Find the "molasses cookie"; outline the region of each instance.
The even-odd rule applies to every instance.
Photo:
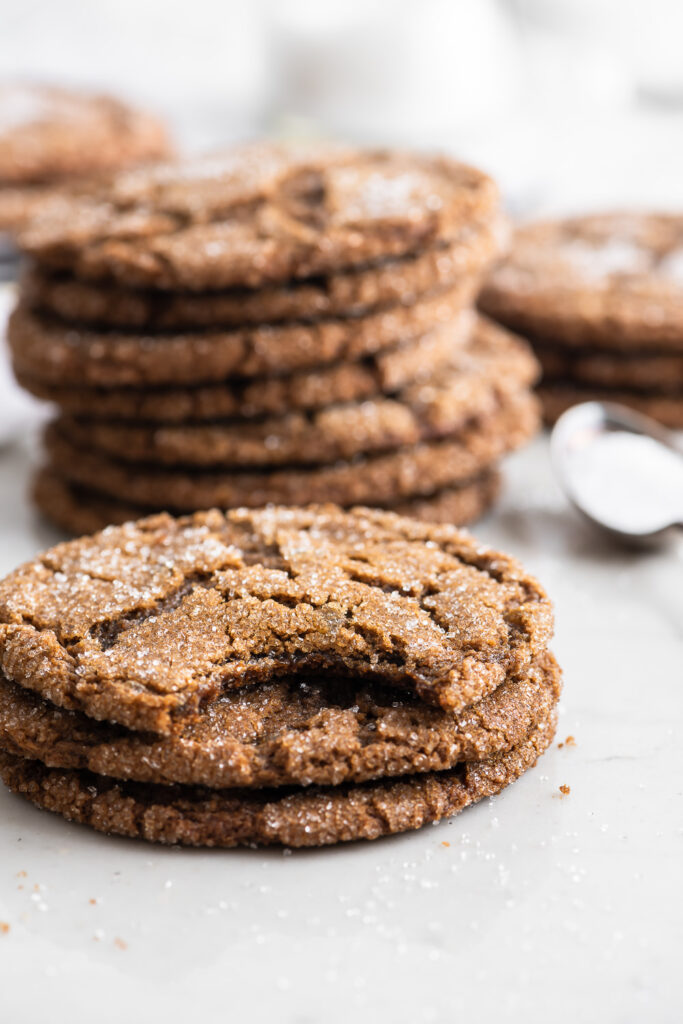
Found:
[[[552,655],[545,653],[533,662],[523,679],[505,682],[491,694],[457,715],[432,707],[398,692],[352,679],[279,680],[225,693],[178,719],[169,735],[161,737],[95,721],[78,712],[64,710],[0,677],[0,748],[53,767],[90,771],[100,775],[143,782],[201,785],[213,788],[327,785],[449,769],[461,762],[479,760],[508,750],[522,742],[536,723],[547,719],[559,697],[560,671]]]
[[[20,384],[37,397],[54,402],[67,414],[103,419],[148,421],[169,423],[221,419],[230,417],[281,416],[295,410],[313,410],[344,402],[360,401],[396,391],[409,383],[422,380],[449,368],[472,331],[474,319],[471,310],[465,310],[454,319],[410,341],[355,360],[332,363],[328,366],[284,375],[236,379],[209,385],[141,388],[73,388],[43,383],[14,369]]]
[[[610,402],[626,405],[672,429],[683,429],[683,395],[679,397],[665,394],[648,394],[643,392],[614,389],[588,387],[569,382],[544,381],[537,391],[542,402],[544,418],[550,424],[554,423],[564,411],[576,404],[589,401]]]
[[[595,215],[521,226],[515,234],[510,254],[490,276],[480,298],[480,307],[495,319],[535,340],[546,340],[555,345],[581,349],[596,348],[643,354],[650,350],[683,353],[683,215],[618,213]]]
[[[109,96],[80,93],[50,86],[17,84],[0,86],[0,181],[17,183],[38,182],[95,173],[137,162],[155,159],[167,153],[168,145],[165,130],[157,120],[128,106]]]
[[[50,520],[66,532],[77,535],[95,532],[109,525],[119,525],[162,510],[127,503],[67,481],[52,469],[43,468],[35,476],[32,488],[32,497],[38,509]],[[475,521],[483,516],[497,497],[500,489],[500,476],[495,470],[489,470],[474,479],[452,487],[442,489],[430,495],[405,499],[387,508],[401,515],[412,516],[427,522],[441,522],[461,526]]]
[[[496,214],[498,198],[494,183],[481,172],[450,159],[384,151],[359,151],[319,144],[254,143],[222,154],[120,174],[98,197],[58,200],[20,236],[21,246],[45,266],[71,270],[78,278],[115,281],[130,287],[197,291],[241,287],[253,288],[409,255],[442,241],[457,242],[463,230],[473,225],[489,223]]]
[[[45,767],[41,763],[0,751],[0,776],[8,787],[38,806],[105,833],[144,839],[153,842],[214,847],[232,847],[240,845],[284,845],[288,847],[311,847],[361,839],[371,839],[415,829],[462,811],[467,806],[499,792],[533,766],[552,741],[556,723],[555,713],[532,729],[527,737],[511,750],[480,761],[465,762],[450,770],[358,784],[288,790],[218,790],[121,782],[87,772]]]
[[[425,522],[450,524],[458,526],[468,525],[482,518],[489,510],[499,495],[501,488],[501,474],[495,469],[490,467],[475,478],[450,487],[444,487],[428,495],[412,497],[384,507],[400,515],[412,516]]]
[[[0,86],[0,229],[18,229],[67,183],[96,178],[100,175],[126,166],[167,156],[169,147],[166,131],[159,121],[108,96],[89,94],[41,85],[16,84]],[[67,202],[73,200],[65,190],[62,199]]]
[[[383,453],[312,467],[287,466],[266,471],[208,470],[172,468],[125,462],[72,442],[54,422],[46,429],[45,442],[52,468],[64,479],[113,498],[144,507],[174,509],[249,506],[254,507],[267,504],[304,504],[331,501],[346,507],[357,504],[391,505],[469,481],[491,467],[500,458],[526,441],[536,432],[539,421],[538,404],[531,394],[525,392],[505,398],[493,413],[467,423],[456,435]]]
[[[188,292],[132,289],[111,284],[82,280],[67,273],[54,273],[34,265],[25,276],[22,284],[24,296],[31,307],[51,314],[69,322],[101,327],[153,331],[177,331],[216,327],[236,327],[343,316],[359,316],[378,309],[399,304],[412,305],[421,295],[456,286],[468,278],[474,288],[479,276],[499,250],[506,231],[505,223],[498,219],[490,224],[463,226],[455,241],[440,243],[417,253],[368,266],[257,289],[236,288],[198,293]]]
[[[505,396],[522,394],[536,379],[537,364],[526,345],[491,324],[478,323],[470,344],[454,357],[452,367],[433,378],[408,385],[393,395],[329,406],[314,412],[291,412],[285,416],[248,421],[240,419],[193,424],[126,424],[121,422],[63,416],[55,423],[58,432],[77,446],[89,448],[127,462],[146,462],[156,466],[219,467],[245,468],[324,464],[361,455],[398,448],[453,434],[470,421],[494,414]]]
[[[601,388],[632,390],[643,393],[651,392],[678,396],[679,400],[683,401],[683,354],[635,353],[624,354],[616,358],[614,353],[598,350],[569,352],[554,346],[536,346],[536,351],[545,377],[550,381],[570,380],[581,386]]]
[[[178,520],[164,514],[59,545],[0,581],[0,669],[6,678],[59,706],[131,728],[170,735],[182,715],[193,714],[228,690],[315,675],[348,676],[404,689],[445,710],[460,712],[506,683],[526,676],[534,659],[544,652],[552,631],[552,609],[543,589],[516,561],[486,548],[452,526],[428,524],[372,509],[344,512],[334,506],[198,513]]]
[[[413,306],[397,306],[361,317],[229,330],[211,330],[169,334],[126,333],[119,330],[96,331],[63,323],[20,305],[9,318],[8,337],[14,367],[23,377],[62,387],[138,388],[174,385],[184,386],[225,381],[229,376],[246,377],[287,374],[344,360],[355,360],[417,339],[435,327],[452,323],[467,304],[472,289],[469,284],[420,299]]]

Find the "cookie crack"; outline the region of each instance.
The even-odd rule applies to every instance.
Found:
[[[346,621],[356,636],[366,643],[374,656],[386,666],[400,667],[408,671],[408,663],[405,657],[405,646],[399,637],[392,634],[392,643],[402,649],[395,651],[378,650],[376,642],[376,634],[371,629],[365,628],[353,617],[357,612],[358,604],[347,609],[346,616]]]
[[[12,622],[5,624],[7,664],[31,653],[27,671],[36,676],[35,689],[48,687],[104,717],[120,694],[131,694],[122,715],[126,723],[167,732],[173,712],[256,679],[296,678],[307,672],[355,672],[447,708],[459,708],[464,700],[484,696],[506,676],[515,677],[551,633],[550,607],[540,586],[525,582],[517,563],[455,536],[450,541],[446,528],[425,532],[418,523],[384,520],[379,514],[358,509],[352,533],[337,533],[337,520],[311,519],[311,512],[283,515],[240,511],[234,524],[213,512],[201,542],[227,544],[243,555],[207,571],[203,560],[181,558],[175,566],[164,523],[160,539],[165,560],[160,562],[143,529],[141,542],[154,571],[137,586],[126,589],[110,606],[107,588],[95,601],[92,614],[50,629],[31,602],[15,614],[11,603],[5,614],[43,637],[12,633]],[[56,552],[38,561],[37,581],[49,593],[54,573],[80,574],[79,563]],[[94,562],[99,572],[85,572],[77,590],[88,592],[88,578],[116,583],[117,559]],[[41,682],[33,651],[58,665],[61,679]],[[156,643],[164,657],[149,661]],[[60,662],[58,644],[71,664]],[[378,559],[377,543],[387,556]],[[172,641],[179,629],[181,644]]]
[[[215,574],[211,573],[193,573],[186,577],[181,584],[155,601],[151,606],[134,609],[127,613],[94,624],[88,632],[88,636],[99,644],[101,651],[107,651],[113,647],[122,633],[141,623],[173,610],[180,606],[185,597],[192,593],[196,587],[209,588]]]

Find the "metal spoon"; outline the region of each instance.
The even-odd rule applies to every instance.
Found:
[[[600,402],[588,402],[572,407],[559,418],[551,435],[551,451],[554,467],[562,487],[570,500],[586,518],[622,541],[645,544],[662,541],[683,526],[683,452],[674,435],[654,421],[620,405]]]

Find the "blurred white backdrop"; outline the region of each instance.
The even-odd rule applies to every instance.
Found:
[[[525,213],[629,203],[683,208],[683,4],[678,0],[420,0],[197,0],[181,3],[161,0],[0,0],[0,77],[36,78],[112,89],[167,114],[184,149],[214,148],[228,141],[266,131],[323,133],[369,142],[409,144],[448,149],[485,166],[500,178],[512,209]]]

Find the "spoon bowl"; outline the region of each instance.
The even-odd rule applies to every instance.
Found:
[[[599,402],[587,402],[572,407],[558,419],[551,436],[551,456],[558,479],[569,500],[588,520],[618,539],[633,544],[651,544],[665,540],[683,526],[683,453],[674,435],[656,422],[621,405]]]

